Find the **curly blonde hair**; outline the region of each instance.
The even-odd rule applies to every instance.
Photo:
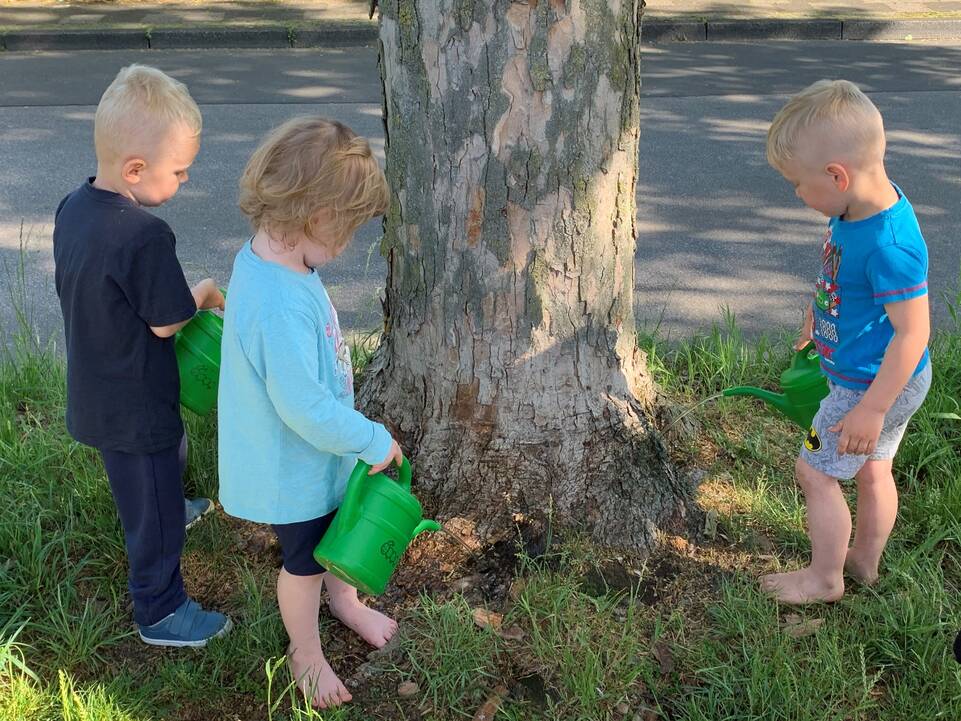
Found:
[[[264,229],[277,234],[300,230],[308,239],[316,240],[315,215],[321,210],[330,210],[330,219],[324,221],[326,230],[332,231],[336,247],[330,250],[339,251],[347,244],[357,228],[367,221],[386,212],[390,197],[388,185],[367,141],[344,124],[321,117],[304,117],[293,119],[274,129],[251,156],[240,180],[239,206],[256,230]]]
[[[820,80],[793,96],[774,118],[767,135],[767,158],[772,167],[781,170],[799,155],[799,146],[803,137],[809,131],[817,130],[820,134],[818,138],[805,138],[816,141],[816,145],[843,149],[846,155],[863,160],[875,160],[883,158],[885,142],[883,123],[880,112],[872,102],[854,83],[844,80]],[[880,158],[873,157],[880,153]]]

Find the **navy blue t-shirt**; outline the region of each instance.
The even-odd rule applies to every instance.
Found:
[[[167,224],[124,196],[93,187],[92,178],[62,201],[56,214],[53,238],[56,286],[64,318],[67,360],[67,429],[77,441],[100,449],[142,454],[159,451],[179,443],[184,431],[179,409],[179,378],[173,338],[161,339],[149,329],[181,322],[193,317],[197,307],[175,253],[175,236]]]

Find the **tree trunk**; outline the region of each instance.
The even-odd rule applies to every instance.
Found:
[[[651,421],[656,393],[637,346],[633,308],[641,8],[639,0],[387,0],[381,3],[380,37],[387,141],[387,177],[395,194],[386,220],[383,250],[389,263],[383,340],[358,397],[365,411],[385,419],[414,460],[419,491],[439,517],[463,516],[476,521],[479,535],[492,540],[524,516],[585,530],[599,543],[649,551],[658,527],[680,525],[690,508],[691,487],[673,468]]]

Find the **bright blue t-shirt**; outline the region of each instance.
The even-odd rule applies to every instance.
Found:
[[[883,305],[926,295],[928,285],[928,253],[913,207],[896,185],[899,199],[892,207],[868,218],[851,222],[835,217],[830,220],[822,251],[822,268],[816,283],[814,306],[814,339],[821,357],[822,370],[832,382],[851,389],[866,390],[876,375],[895,332]],[[929,360],[927,348],[915,371],[915,375],[925,368]]]
[[[347,481],[358,458],[373,465],[386,459],[393,439],[385,428],[355,411],[350,351],[341,334],[336,313],[316,271],[303,274],[257,257],[248,241],[236,257],[228,291],[221,353],[218,410],[220,499],[226,513],[257,522],[281,524],[312,520],[339,507]]]

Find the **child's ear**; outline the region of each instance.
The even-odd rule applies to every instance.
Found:
[[[825,167],[825,171],[831,178],[837,189],[841,192],[846,192],[850,186],[851,179],[848,171],[841,163],[832,162]]]
[[[123,165],[121,171],[121,175],[124,181],[130,184],[136,184],[140,182],[142,174],[146,166],[146,161],[141,158],[129,158]]]

